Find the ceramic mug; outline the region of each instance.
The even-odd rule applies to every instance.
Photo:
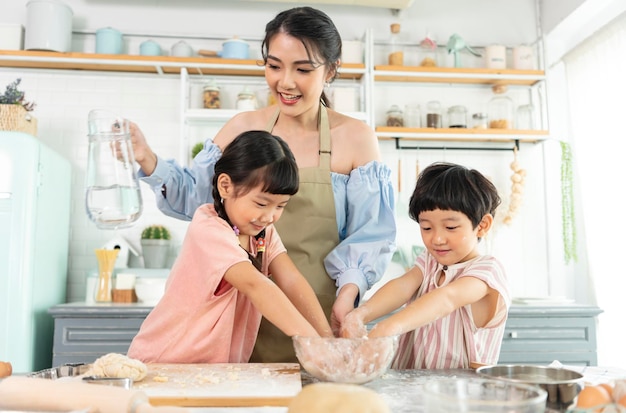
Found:
[[[140,44],[140,55],[149,56],[160,56],[161,54],[161,48],[158,43],[157,43],[152,40],[148,40],[143,42]]]
[[[96,53],[101,54],[122,54],[122,49],[123,37],[121,32],[115,29],[110,27],[102,28],[96,31]]]

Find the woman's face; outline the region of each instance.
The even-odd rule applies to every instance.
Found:
[[[265,74],[266,80],[280,107],[281,111],[291,115],[296,116],[312,109],[317,110],[325,82],[329,76],[326,67],[323,62],[311,61],[307,51],[299,39],[284,33],[278,33],[269,42]]]

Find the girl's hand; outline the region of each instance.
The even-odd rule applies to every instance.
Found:
[[[357,286],[353,284],[347,284],[341,288],[332,308],[331,317],[331,327],[334,335],[338,337],[341,331],[341,328],[346,314],[354,310],[354,303],[359,291]]]

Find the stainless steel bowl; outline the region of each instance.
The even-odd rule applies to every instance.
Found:
[[[547,392],[547,401],[546,405],[548,409],[560,411],[565,411],[570,405],[574,403],[581,388],[581,383],[583,375],[575,371],[562,368],[549,367],[530,365],[496,365],[492,366],[484,366],[477,369],[476,372],[483,377],[495,378],[513,382],[537,385],[542,388]]]
[[[304,337],[294,336],[293,342],[296,355],[302,366],[308,373],[319,380],[332,382],[358,384],[366,383],[380,376],[389,368],[398,346],[398,336],[371,338],[340,338],[318,337]]]

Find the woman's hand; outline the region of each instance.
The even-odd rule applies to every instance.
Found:
[[[331,327],[334,335],[338,337],[339,336],[343,321],[346,315],[354,309],[354,304],[359,291],[357,286],[353,284],[347,284],[341,288],[332,308],[331,317]]]
[[[350,338],[357,337],[366,337],[368,333],[367,328],[364,322],[366,311],[364,307],[359,307],[346,315],[341,326],[340,333],[342,337]]]
[[[135,160],[140,166],[144,173],[149,176],[154,172],[157,164],[157,156],[150,148],[142,132],[136,123],[130,122],[130,134]]]

